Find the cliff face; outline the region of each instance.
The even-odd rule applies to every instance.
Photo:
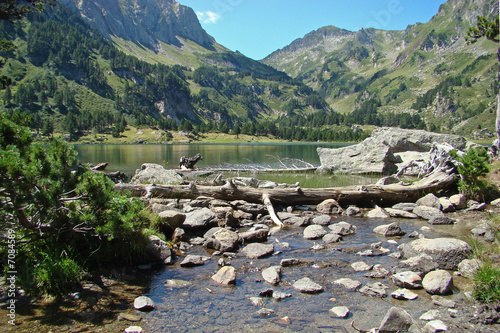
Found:
[[[211,48],[215,40],[203,30],[194,11],[190,8],[181,5],[173,0],[60,0],[60,2],[78,12],[85,19],[99,30],[105,36],[109,38],[113,36],[125,39],[150,48],[156,47],[159,41],[169,44],[181,46],[177,37],[189,39],[206,48]]]

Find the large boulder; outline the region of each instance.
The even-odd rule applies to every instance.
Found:
[[[135,174],[132,178],[130,182],[132,184],[152,184],[173,185],[177,185],[183,181],[182,177],[174,170],[169,170],[164,168],[160,165],[151,163],[145,163],[141,165],[141,169],[136,170]]]
[[[399,248],[404,257],[408,258],[422,254],[427,254],[436,262],[441,269],[456,270],[461,261],[468,258],[472,253],[472,249],[469,244],[461,240],[452,238],[445,238],[429,239],[423,238],[401,245]]]
[[[217,215],[208,208],[201,208],[186,214],[186,218],[183,224],[183,227],[193,229],[200,229],[213,227],[218,225],[218,219]]]

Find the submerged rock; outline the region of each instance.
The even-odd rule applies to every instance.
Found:
[[[211,277],[211,279],[217,283],[225,285],[234,284],[235,284],[236,280],[236,271],[234,267],[232,266],[223,266],[218,272]]]
[[[293,288],[303,293],[319,293],[323,291],[324,289],[322,286],[316,283],[309,278],[307,277],[301,278],[303,279],[298,280],[293,284]]]

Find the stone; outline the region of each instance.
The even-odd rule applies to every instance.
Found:
[[[272,309],[264,308],[262,308],[256,312],[256,314],[262,317],[266,317],[270,316],[276,312]]]
[[[478,271],[482,264],[482,261],[478,259],[464,259],[458,266],[458,273],[462,276],[469,278],[473,278],[475,273]]]
[[[461,261],[468,258],[472,253],[472,249],[469,244],[461,240],[452,238],[441,238],[433,239],[421,238],[399,246],[398,249],[402,252],[403,256],[407,258],[422,254],[427,254],[438,264],[439,268],[449,270],[456,270]]]
[[[137,326],[130,326],[124,330],[124,332],[129,333],[140,333],[144,332],[142,328],[143,327]]]
[[[142,317],[134,314],[124,312],[119,314],[119,318],[125,320],[132,322],[138,322],[142,320]]]
[[[350,205],[345,211],[346,216],[353,216],[359,214],[360,214],[361,210],[359,207]]]
[[[202,237],[196,237],[189,239],[189,244],[194,245],[202,245],[204,244],[206,240]]]
[[[456,306],[456,302],[450,299],[437,295],[433,295],[431,298],[434,305],[440,306],[448,308],[455,308]]]
[[[417,205],[414,203],[398,203],[391,207],[394,209],[399,210],[403,210],[408,212],[412,212],[413,210]]]
[[[181,228],[176,228],[173,233],[172,237],[172,241],[175,243],[179,242],[184,240],[185,232],[185,230]]]
[[[453,195],[449,198],[451,203],[452,203],[456,210],[460,210],[468,208],[467,207],[467,199],[465,195],[461,194],[455,194],[457,195]]]
[[[250,230],[245,232],[239,233],[239,239],[244,243],[265,242],[266,242],[268,238],[269,232],[267,229],[260,229],[258,230]]]
[[[250,243],[242,249],[242,252],[247,258],[252,259],[262,258],[271,254],[274,252],[274,245],[272,244]]]
[[[165,286],[169,288],[182,288],[191,285],[191,282],[183,280],[177,279],[167,279],[164,283]]]
[[[323,292],[324,288],[322,286],[316,283],[309,278],[305,277],[299,280],[298,280],[293,284],[293,288],[300,292],[305,293],[313,293],[311,294]]]
[[[451,225],[455,223],[455,220],[446,216],[442,216],[444,217],[434,217],[428,221],[429,224],[434,225]]]
[[[391,297],[395,298],[393,299],[404,300],[414,300],[418,298],[418,294],[415,293],[407,289],[403,288],[401,289],[399,289],[391,293]]]
[[[130,182],[132,184],[152,184],[171,185],[175,185],[180,184],[183,180],[181,176],[174,170],[166,169],[162,166],[157,164],[149,163],[145,163],[141,165],[141,169],[136,170],[135,173]]]
[[[186,217],[187,216],[183,213],[175,210],[165,210],[158,214],[158,215],[162,221],[162,225],[159,227],[162,228],[164,224],[165,225],[167,229],[173,230],[176,228],[181,227]]]
[[[171,263],[172,259],[172,252],[170,248],[166,242],[162,240],[158,237],[154,235],[149,235],[149,243],[147,249],[147,253],[155,260],[160,261],[166,264]]]
[[[426,291],[430,294],[439,295],[445,295],[450,293],[452,288],[453,282],[451,274],[444,270],[436,270],[426,274],[422,281],[422,285]]]
[[[404,272],[396,273],[391,276],[393,283],[397,286],[403,288],[417,289],[421,289],[422,287],[422,280],[421,276],[414,272],[410,271],[406,271]]]
[[[273,298],[274,299],[280,301],[286,298],[292,297],[292,294],[283,292],[279,292],[275,291],[272,296]]]
[[[342,221],[328,226],[330,233],[333,233],[338,234],[342,236],[354,235],[357,229],[356,226],[353,225],[349,223]]]
[[[198,209],[186,214],[186,218],[183,224],[184,228],[196,229],[200,229],[214,227],[218,225],[218,220],[217,215],[208,208],[204,207],[205,208]]]
[[[430,310],[420,316],[419,319],[423,321],[430,321],[434,320],[439,317],[440,313],[439,310],[435,309],[431,310]]]
[[[374,282],[376,283],[369,283],[359,289],[359,292],[363,294],[368,296],[375,297],[383,298],[387,297],[387,290],[389,287],[379,282]]]
[[[471,203],[471,201],[468,202],[468,207],[465,211],[467,212],[472,211],[481,211],[485,209],[487,205],[486,203],[479,203],[477,202]]]
[[[322,240],[325,244],[329,244],[336,243],[342,240],[342,236],[338,234],[333,233],[329,233],[324,236],[323,236]]]
[[[414,322],[412,318],[404,309],[397,307],[392,307],[386,314],[382,320],[382,322],[379,327],[377,332],[382,333],[408,332],[410,328]]]
[[[456,211],[456,208],[448,197],[440,197],[439,200],[440,203],[442,208],[441,209],[444,213],[452,212]]]
[[[152,311],[154,308],[155,310],[155,304],[149,297],[143,296],[138,296],[134,301],[134,307],[136,310],[143,311]]]
[[[204,244],[211,245],[206,247],[218,250],[222,252],[230,252],[236,250],[238,247],[239,240],[239,236],[236,232],[226,229],[220,229],[215,232],[210,239],[207,239],[207,242]],[[208,241],[212,240],[212,242]]]
[[[280,282],[281,278],[281,266],[272,266],[262,270],[262,275],[264,280],[269,283],[273,285],[277,285]]]
[[[441,211],[442,207],[439,198],[432,193],[430,193],[416,201],[417,206],[421,206],[432,207],[437,209]]]
[[[420,217],[421,218],[426,220],[430,220],[437,217],[445,217],[444,213],[440,210],[433,207],[423,206],[418,206],[413,209],[413,213]]]
[[[198,255],[187,255],[180,264],[181,267],[188,267],[199,266],[204,264],[211,259],[210,257]]]
[[[326,226],[330,225],[332,219],[330,215],[323,214],[318,216],[317,216],[312,219],[312,224],[324,226]]]
[[[257,297],[253,296],[255,297],[250,297],[249,300],[253,306],[261,307],[265,306],[266,302],[266,299],[262,297]]]
[[[401,183],[401,179],[400,181],[397,177],[391,176],[387,176],[389,177],[384,177],[380,179],[376,182],[376,185],[386,185],[397,184]]]
[[[345,306],[338,306],[331,308],[329,311],[334,317],[339,318],[344,318],[344,319],[348,317],[350,313],[350,310]]]
[[[305,239],[309,239],[311,240],[321,238],[328,233],[327,232],[322,226],[318,225],[310,225],[305,228],[303,232],[303,236]]]
[[[439,268],[439,265],[433,261],[432,257],[426,254],[421,254],[423,255],[414,256],[407,259],[399,262],[396,268],[396,272],[403,272],[409,270],[416,273],[421,277],[422,277],[429,272]]]
[[[377,219],[386,219],[390,217],[390,216],[384,209],[380,207],[377,207],[373,209],[366,213],[366,217],[368,218]]]
[[[491,230],[491,228],[489,224],[485,222],[478,225],[471,230],[471,233],[475,236],[484,236],[487,232]]]
[[[234,211],[232,207],[220,206],[215,206],[215,208],[211,202],[211,208],[212,212],[214,212],[217,217],[219,226],[225,227],[229,226],[230,227],[237,227],[239,226],[239,222],[234,216]]]
[[[211,277],[211,279],[217,283],[224,285],[226,285],[235,284],[236,280],[236,269],[232,266],[222,266],[224,267],[220,268],[218,272]]]
[[[154,214],[158,214],[164,211],[176,209],[176,203],[174,202],[172,203],[167,204],[153,203],[151,206],[151,210]]]
[[[381,225],[373,229],[373,232],[376,234],[381,235],[385,237],[389,237],[402,236],[406,234],[401,228],[398,222],[396,222],[389,224],[385,225]]]
[[[346,290],[350,291],[354,291],[358,290],[361,286],[361,283],[358,281],[348,278],[341,278],[334,281],[334,284],[344,287]]]
[[[364,262],[354,262],[356,263],[352,263],[351,266],[354,270],[358,272],[367,271],[371,270],[373,267],[373,265],[369,265]]]
[[[230,203],[234,210],[240,210],[244,212],[252,214],[252,216],[256,216],[260,214],[264,214],[267,212],[266,208],[263,204],[251,203],[247,202],[243,200],[237,200],[230,202]]]
[[[390,217],[397,218],[404,218],[415,219],[419,217],[415,214],[411,212],[406,211],[406,210],[391,208],[385,208],[385,211],[388,213]]]
[[[448,330],[448,327],[440,320],[434,320],[427,323],[422,330],[422,333],[429,333],[444,332]]]
[[[333,214],[341,214],[344,212],[342,208],[335,199],[328,199],[324,201],[317,205],[316,209],[319,213],[332,215]]]
[[[299,259],[295,258],[286,258],[281,260],[280,264],[282,267],[286,267],[290,266],[297,265],[301,264],[301,261]]]

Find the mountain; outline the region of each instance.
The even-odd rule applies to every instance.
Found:
[[[369,28],[353,32],[330,26],[321,28],[308,34],[266,57],[262,62],[301,80],[320,94],[334,110],[343,113],[356,113],[361,123],[378,123],[373,114],[393,116],[404,114],[418,115],[430,128],[470,135],[475,131],[478,136],[494,130],[494,112],[498,91],[496,51],[498,44],[485,40],[469,46],[465,40],[468,27],[476,22],[478,14],[492,19],[499,14],[498,0],[449,0],[440,7],[438,13],[427,23],[416,23],[401,31],[388,31]],[[366,101],[372,101],[373,108],[366,108]]]

